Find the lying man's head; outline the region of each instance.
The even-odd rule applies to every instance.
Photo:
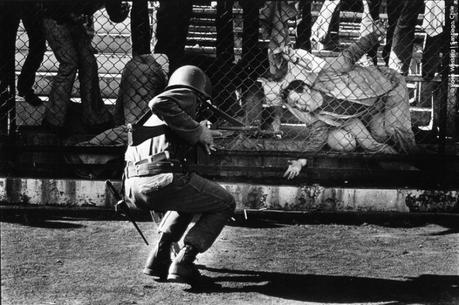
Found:
[[[313,112],[319,108],[323,103],[323,98],[321,93],[307,86],[303,81],[299,80],[295,80],[290,83],[286,88],[282,90],[281,94],[281,98],[282,102],[287,104],[302,111]]]

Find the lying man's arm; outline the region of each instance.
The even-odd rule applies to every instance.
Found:
[[[374,31],[367,35],[362,37],[357,41],[351,44],[348,48],[344,50],[332,61],[324,67],[324,69],[336,72],[347,72],[351,70],[355,64],[362,56],[370,51],[378,42],[385,34],[385,24],[381,21],[377,21],[374,25]]]

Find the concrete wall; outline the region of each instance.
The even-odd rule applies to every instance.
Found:
[[[457,206],[459,191],[441,191],[431,192],[423,190],[405,189],[364,189],[342,188],[325,188],[317,185],[307,186],[277,186],[222,183],[222,186],[232,193],[236,199],[238,209],[269,209],[292,211],[385,211],[408,212],[413,210],[420,211],[426,211],[430,210],[443,211],[454,210]],[[116,202],[106,187],[104,181],[96,180],[65,180],[43,179],[9,178],[0,178],[0,201],[4,204],[52,205],[78,207],[90,206],[99,207],[111,207]],[[113,181],[115,187],[120,188],[120,181]]]

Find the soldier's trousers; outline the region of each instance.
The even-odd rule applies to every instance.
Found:
[[[126,179],[125,189],[128,201],[132,202],[138,207],[145,210],[166,211],[176,211],[173,213],[169,213],[167,218],[163,223],[162,232],[170,235],[173,241],[179,241],[195,214],[202,214],[197,221],[184,237],[184,243],[194,246],[200,252],[206,251],[213,243],[233,213],[235,208],[235,201],[232,195],[226,190],[218,184],[202,177],[194,173],[184,174],[174,174],[173,181],[169,185],[156,189],[155,176],[149,177],[135,177]]]

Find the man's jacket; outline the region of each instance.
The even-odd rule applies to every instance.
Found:
[[[361,38],[339,54],[338,57],[334,58],[329,61],[325,61],[313,55],[302,50],[290,50],[287,57],[289,61],[288,66],[288,72],[283,81],[281,87],[285,88],[292,80],[301,80],[316,90],[328,96],[343,100],[351,101],[369,106],[373,104],[376,98],[384,95],[396,86],[384,75],[385,68],[371,66],[366,68],[355,63],[377,43],[377,36],[374,32]],[[302,53],[309,55],[305,57]]]

